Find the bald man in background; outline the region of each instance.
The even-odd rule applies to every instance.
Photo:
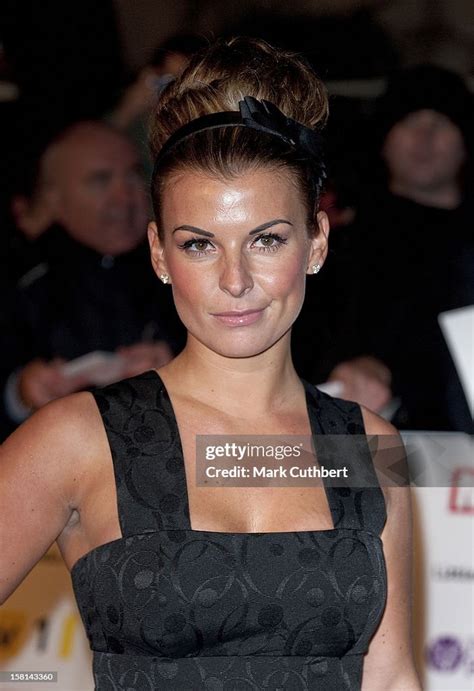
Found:
[[[42,203],[53,223],[38,240],[42,259],[19,280],[12,303],[9,322],[0,335],[2,393],[2,437],[8,433],[34,410],[54,399],[95,384],[97,379],[86,371],[75,374],[68,373],[65,363],[88,353],[99,351],[120,354],[120,378],[134,375],[167,362],[179,348],[182,338],[169,292],[156,277],[152,269],[146,240],[147,200],[136,151],[123,135],[102,122],[82,122],[71,126],[52,142],[43,156],[40,168]]]

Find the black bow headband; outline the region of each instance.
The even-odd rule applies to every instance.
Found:
[[[318,132],[286,116],[271,102],[264,100],[259,100],[250,96],[246,96],[239,103],[240,111],[228,111],[210,114],[194,119],[173,133],[160,150],[155,160],[152,178],[153,185],[159,165],[166,154],[180,141],[197,132],[209,129],[220,128],[233,125],[247,127],[276,136],[300,152],[311,164],[315,180],[315,184],[319,187],[327,176],[323,158],[323,138]]]

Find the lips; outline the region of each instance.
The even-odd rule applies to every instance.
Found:
[[[258,321],[261,317],[265,308],[260,309],[237,311],[232,311],[217,313],[213,313],[212,316],[219,320],[222,323],[228,326],[244,326],[252,324]]]

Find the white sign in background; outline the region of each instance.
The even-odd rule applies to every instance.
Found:
[[[419,669],[423,677],[423,688],[427,691],[474,691],[474,483],[473,440],[468,435],[453,433],[428,433],[408,432],[402,434],[408,453],[410,448],[415,448],[421,457],[421,465],[425,470],[419,486],[413,489],[415,574],[414,583],[414,626],[416,655]]]
[[[438,317],[439,323],[449,348],[459,376],[472,417],[474,417],[474,305],[441,313]]]

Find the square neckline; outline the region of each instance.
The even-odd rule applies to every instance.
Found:
[[[94,554],[108,548],[117,543],[137,537],[151,536],[158,533],[176,531],[189,533],[197,536],[201,535],[214,536],[228,536],[229,539],[235,536],[258,537],[265,535],[285,536],[310,535],[328,535],[342,533],[369,533],[380,540],[380,536],[373,532],[364,528],[358,528],[336,527],[330,501],[329,493],[330,489],[323,479],[323,486],[333,527],[325,529],[293,530],[287,531],[262,531],[258,532],[202,530],[192,528],[189,506],[189,496],[187,482],[187,476],[180,433],[171,398],[163,380],[155,369],[151,369],[142,373],[139,377],[147,376],[152,372],[164,393],[170,409],[172,422],[178,439],[180,456],[185,481],[186,501],[189,519],[189,528],[159,529],[155,531],[150,531],[124,536],[120,519],[120,508],[118,502],[118,493],[116,487],[116,505],[119,521],[121,536],[93,547],[78,558],[70,569],[70,576],[74,580],[77,568]],[[312,436],[324,433],[319,421],[311,415],[311,410],[308,397],[319,398],[319,392],[316,387],[300,377],[305,391],[306,408]]]
[[[329,489],[323,477],[322,482],[328,510],[332,525],[331,528],[315,530],[269,531],[235,531],[203,530],[192,528],[188,483],[188,475],[184,458],[184,453],[180,431],[172,400],[164,381],[157,370],[153,369],[149,372],[153,372],[159,383],[164,394],[171,413],[170,418],[177,441],[177,445],[184,478],[185,492],[186,492],[185,501],[187,508],[187,513],[189,526],[186,530],[193,533],[200,533],[226,535],[252,535],[273,534],[277,535],[286,534],[309,533],[327,533],[339,530],[335,525],[334,517],[329,494]],[[312,438],[322,431],[321,426],[317,429],[316,421],[311,414],[311,409],[309,403],[309,398],[312,394],[313,398],[318,398],[318,390],[300,377],[305,393],[306,412]]]

